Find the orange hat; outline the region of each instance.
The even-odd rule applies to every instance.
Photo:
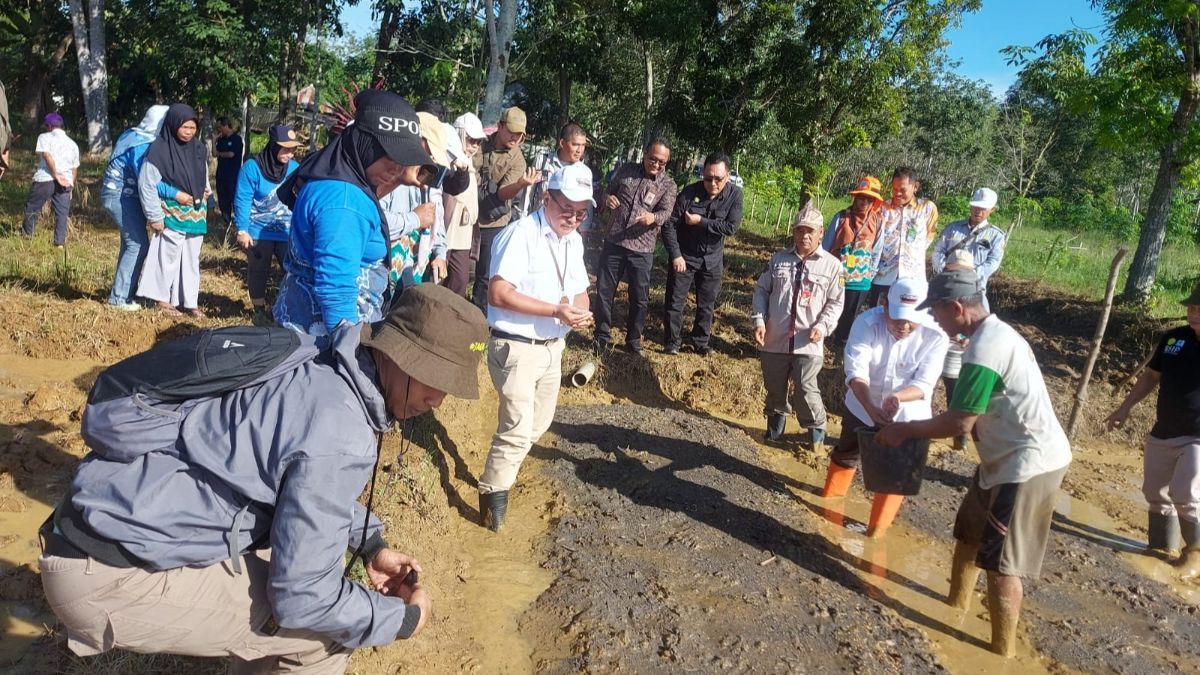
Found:
[[[849,190],[848,194],[852,196],[859,195],[866,195],[882,203],[883,199],[880,195],[882,185],[879,179],[873,176],[865,175]]]

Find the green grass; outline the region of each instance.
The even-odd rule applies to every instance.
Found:
[[[1076,232],[1048,229],[1036,224],[1026,223],[1011,234],[1000,275],[1039,283],[1054,291],[1096,299],[1103,297],[1112,259],[1122,242],[1129,247],[1129,253],[1123,262],[1117,289],[1121,291],[1137,244],[1136,240],[1122,241],[1116,237],[1096,232]],[[1154,318],[1177,318],[1183,314],[1179,301],[1188,295],[1200,277],[1200,246],[1168,242],[1164,247],[1159,263],[1159,272],[1147,309]],[[782,219],[777,220],[779,202],[765,203],[746,191],[743,228],[753,233],[777,239],[783,244],[788,240],[789,213],[794,215],[796,206],[785,207]],[[822,199],[820,206],[827,222],[839,210],[848,207],[848,197]],[[997,212],[991,219],[994,224],[1007,231],[1012,221],[1002,212]],[[942,226],[955,219],[943,217]]]

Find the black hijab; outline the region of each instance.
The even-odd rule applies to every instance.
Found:
[[[260,172],[265,179],[272,183],[280,183],[284,178],[288,164],[279,162],[277,156],[282,147],[274,141],[270,141],[265,148],[253,156],[252,160],[257,163]]]
[[[282,203],[293,209],[299,192],[307,182],[315,180],[337,180],[353,184],[363,190],[379,210],[378,200],[374,188],[367,179],[366,169],[386,154],[382,146],[371,134],[352,124],[322,149],[307,156],[297,169],[283,183],[276,192]]]
[[[174,187],[190,194],[197,202],[201,200],[207,184],[207,163],[205,146],[200,140],[198,132],[188,143],[181,143],[176,136],[177,129],[188,121],[197,121],[198,117],[193,107],[183,103],[176,103],[169,107],[157,137],[152,143],[146,155],[146,161],[151,163],[160,171],[163,181]]]

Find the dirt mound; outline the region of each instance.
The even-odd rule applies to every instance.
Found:
[[[866,598],[866,588],[840,552],[816,532],[812,519],[802,517],[786,487],[796,482],[763,466],[745,435],[723,424],[680,412],[631,406],[561,407],[556,418],[557,448],[534,450],[546,462],[545,473],[572,487],[569,507],[552,530],[548,566],[562,575],[539,599],[522,630],[543,639],[535,657],[539,672],[676,670],[922,672],[941,668],[928,640],[887,608]]]

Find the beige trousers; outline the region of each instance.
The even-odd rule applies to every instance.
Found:
[[[546,345],[537,345],[491,337],[488,350],[488,366],[492,381],[499,395],[498,424],[479,484],[480,493],[486,493],[509,490],[515,482],[520,466],[534,442],[549,428],[555,412],[561,379],[561,358],[565,343],[560,339]]]
[[[206,657],[232,656],[232,673],[271,673],[342,674],[352,651],[310,631],[280,629],[274,623],[267,593],[269,550],[243,555],[243,575],[233,575],[227,562],[203,568],[181,568],[164,571],[112,567],[91,559],[77,559],[43,555],[38,561],[47,601],[62,623],[71,650],[83,657],[117,648],[140,653],[165,653]]]

